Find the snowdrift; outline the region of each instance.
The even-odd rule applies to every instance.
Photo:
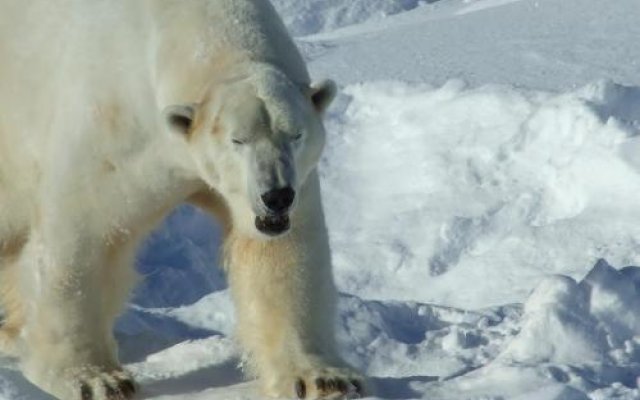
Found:
[[[435,302],[464,307],[478,307],[520,301],[545,274],[564,273],[578,277],[599,257],[605,257],[617,265],[639,264],[640,212],[636,200],[640,187],[637,151],[640,143],[640,89],[602,81],[571,92],[559,94],[495,86],[468,88],[460,81],[452,81],[440,88],[395,82],[369,83],[347,87],[328,124],[332,134],[322,170],[324,193],[338,277],[342,289],[369,298]]]

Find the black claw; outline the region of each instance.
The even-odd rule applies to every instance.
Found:
[[[362,383],[357,380],[354,379],[349,382],[353,385],[353,386],[355,389],[356,394],[357,394],[360,396],[364,395],[364,393]]]
[[[93,398],[93,392],[91,388],[88,384],[84,383],[82,383],[80,388],[81,396],[82,400],[92,400]]]
[[[297,395],[299,399],[305,399],[306,397],[306,386],[305,382],[301,379],[298,379],[295,385],[295,390]]]
[[[325,392],[327,388],[327,384],[324,378],[317,378],[315,381],[316,386],[319,392],[323,393]]]
[[[327,390],[330,391],[335,391],[338,387],[338,383],[336,379],[327,379]]]
[[[135,385],[132,380],[127,379],[120,382],[119,385],[120,390],[125,396],[127,398],[131,397],[136,391],[136,389]]]
[[[105,388],[106,398],[110,400],[115,400],[120,398],[120,394],[119,390],[114,388],[110,386],[106,386]]]
[[[349,390],[347,383],[344,380],[340,379],[336,379],[336,386],[337,390],[343,394],[347,394]]]

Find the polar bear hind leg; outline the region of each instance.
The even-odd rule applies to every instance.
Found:
[[[87,229],[67,214],[53,213],[63,217],[44,219],[42,224],[34,228],[22,252],[19,262],[24,271],[36,271],[21,276],[23,287],[29,288],[30,302],[25,314],[25,324],[21,335],[25,342],[25,352],[19,356],[26,377],[36,385],[60,399],[71,400],[126,400],[132,398],[136,389],[132,376],[120,366],[112,333],[113,320],[124,300],[121,291],[114,289],[115,281],[108,279],[109,275],[119,276],[119,266],[110,264],[115,259],[120,259],[110,254],[114,251],[104,239],[106,235]],[[128,288],[131,281],[122,283]],[[76,209],[80,216],[83,210]]]

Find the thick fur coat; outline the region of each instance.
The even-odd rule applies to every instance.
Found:
[[[238,313],[238,335],[265,394],[272,396],[318,398],[361,393],[362,381],[335,353],[332,328],[335,292],[316,167],[325,140],[321,117],[336,92],[332,81],[311,84],[304,62],[271,5],[265,0],[36,0],[24,1],[0,0],[0,298],[5,317],[0,333],[0,349],[19,358],[25,375],[35,384],[62,400],[132,399],[136,388],[130,375],[119,364],[111,327],[135,281],[132,265],[135,249],[148,232],[179,203],[187,200],[215,215],[225,228],[224,258]]]

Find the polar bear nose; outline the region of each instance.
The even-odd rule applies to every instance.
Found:
[[[281,214],[285,212],[290,208],[293,203],[295,196],[295,191],[290,187],[283,187],[285,188],[271,190],[261,195],[261,198],[266,207],[272,212],[277,214]]]

